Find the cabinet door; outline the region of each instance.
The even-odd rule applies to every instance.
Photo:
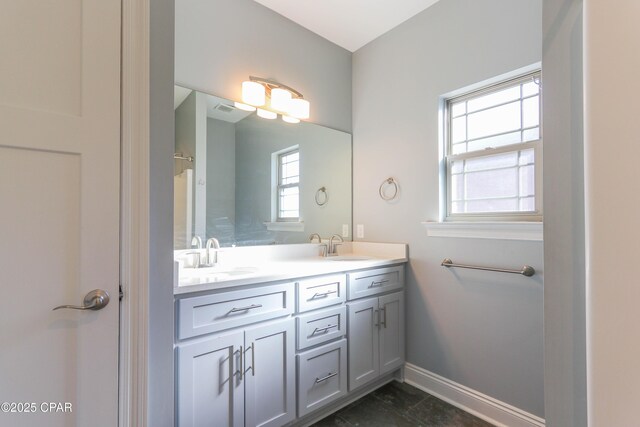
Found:
[[[280,426],[287,423],[295,418],[295,318],[284,320],[261,325],[245,330],[245,417],[247,427],[267,426]]]
[[[404,351],[405,347],[404,338],[404,292],[399,292],[379,297],[380,323],[379,341],[380,355],[380,374],[390,372],[400,367],[404,362]]]
[[[348,303],[348,353],[349,391],[353,390],[362,385],[376,378],[379,374],[378,329],[378,298],[371,298],[360,301]]]
[[[220,335],[201,341],[178,346],[178,425],[193,427],[244,427],[244,383],[239,373],[243,336],[242,331],[227,335]]]

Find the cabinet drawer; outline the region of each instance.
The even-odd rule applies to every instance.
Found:
[[[294,293],[294,283],[278,284],[249,289],[181,299],[178,303],[178,338],[182,339],[232,328],[283,316],[293,313]]]
[[[297,355],[298,361],[298,416],[300,417],[326,405],[345,395],[347,390],[346,353],[347,349],[346,340],[336,342]]]
[[[351,300],[373,295],[379,294],[394,290],[403,288],[404,284],[404,266],[393,266],[356,272],[348,274],[348,299]]]
[[[297,318],[297,349],[300,350],[339,338],[345,335],[346,331],[346,306],[335,307],[308,314],[302,315]]]
[[[344,274],[336,274],[311,279],[301,280],[297,283],[298,295],[297,312],[303,312],[338,304],[344,302],[346,297],[346,278]]]

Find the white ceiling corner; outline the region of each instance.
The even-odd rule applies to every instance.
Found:
[[[354,52],[371,41],[437,2],[439,0],[254,0],[313,32],[350,51]]]

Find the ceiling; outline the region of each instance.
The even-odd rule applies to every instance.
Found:
[[[353,52],[388,31],[437,2],[439,0],[254,0],[349,51]]]

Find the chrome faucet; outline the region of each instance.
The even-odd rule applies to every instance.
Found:
[[[341,245],[344,241],[342,237],[337,234],[333,234],[335,235],[332,235],[329,242],[328,255],[337,255],[337,246]],[[339,241],[339,243],[334,243],[334,238],[337,238]]]
[[[218,263],[217,256],[217,251],[220,247],[218,239],[213,237],[208,239],[206,243],[207,263],[210,266],[214,266]],[[212,257],[211,251],[212,247],[214,249]]]
[[[192,249],[195,245],[195,248],[200,249],[202,249],[202,240],[199,235],[194,235],[191,242],[191,245]]]
[[[309,236],[309,239],[310,243],[314,243],[314,241],[317,237],[318,244],[322,247],[322,256],[325,257],[328,255],[328,247],[327,243],[323,243],[321,237],[318,233],[314,233]]]

